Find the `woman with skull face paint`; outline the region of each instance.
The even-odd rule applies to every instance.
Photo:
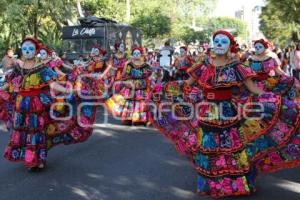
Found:
[[[121,90],[119,91],[106,101],[107,108],[112,112],[115,117],[121,117],[124,124],[132,124],[130,123],[139,124],[144,124],[148,122],[148,114],[145,101],[148,96],[149,91],[150,87],[150,77],[152,73],[151,66],[144,62],[142,56],[143,52],[142,48],[135,47],[132,51],[132,59],[125,65],[122,76]]]
[[[113,60],[107,57],[106,51],[99,47],[95,47],[91,50],[90,59],[91,59],[88,63],[86,69],[79,68],[79,70],[74,70],[80,72],[76,74],[83,74],[84,76],[76,84],[79,89],[85,93],[84,95],[90,96],[94,99],[98,99],[100,101],[109,97],[111,92],[111,88],[114,82],[116,74],[116,70],[113,65]]]
[[[258,75],[255,79],[256,85],[262,89],[266,91],[271,91],[277,94],[280,94],[286,96],[291,96],[294,100],[296,91],[295,84],[295,79],[287,75],[281,68],[281,63],[279,59],[276,54],[269,50],[271,44],[267,40],[261,39],[254,42],[255,51],[255,55],[251,56],[246,64],[248,64],[254,72]]]
[[[266,91],[270,91],[281,96],[281,106],[277,124],[277,132],[273,130],[273,137],[279,145],[274,151],[271,151],[261,159],[259,160],[257,165],[260,171],[266,172],[279,170],[278,169],[294,167],[300,164],[300,145],[299,140],[300,136],[299,125],[299,113],[297,85],[298,81],[293,77],[288,76],[280,67],[281,65],[277,55],[269,50],[270,46],[269,42],[263,39],[261,39],[254,42],[255,50],[255,55],[249,58],[248,63],[252,69],[257,75],[254,79],[257,86]]]
[[[62,70],[62,68],[69,70],[73,70],[74,69],[70,66],[65,64],[60,57],[58,57],[56,52],[55,51],[51,51],[50,49],[43,45],[40,49],[39,53],[39,57],[41,62],[46,65],[46,64],[50,66],[54,71],[60,75],[60,79],[65,81],[66,75]]]
[[[59,74],[49,66],[49,62],[39,62],[36,55],[40,51],[41,45],[35,38],[25,38],[21,45],[24,61],[22,64],[15,66],[14,70],[7,76],[7,83],[4,90],[0,90],[0,100],[7,102],[10,117],[7,119],[12,125],[9,131],[11,135],[9,143],[5,150],[4,157],[10,161],[15,162],[23,162],[28,169],[32,170],[36,170],[44,168],[48,151],[51,148],[59,144],[72,144],[85,141],[92,134],[92,128],[90,128],[94,121],[95,115],[95,111],[91,107],[83,106],[79,113],[76,113],[78,105],[81,101],[73,95],[68,87],[64,87],[58,82]],[[67,94],[66,98],[61,95]]]
[[[180,54],[176,59],[175,57],[174,66],[176,70],[175,79],[178,80],[185,80],[189,79],[189,74],[188,76],[187,70],[193,65],[195,61],[193,60],[191,56],[189,56],[187,50],[188,50],[187,47],[184,46],[180,47]]]
[[[252,78],[256,76],[250,67],[241,64],[235,55],[238,46],[230,32],[220,30],[213,34],[215,56],[206,59],[203,63],[194,66],[187,71],[191,77],[185,84],[170,82],[163,87],[155,85],[153,92],[152,99],[158,108],[163,108],[163,110],[153,110],[150,114],[151,123],[174,143],[178,151],[190,158],[198,174],[198,193],[202,195],[209,195],[213,197],[248,195],[256,191],[255,179],[259,173],[269,172],[299,164],[300,149],[299,136],[295,134],[299,123],[299,117],[297,109],[286,114],[280,111],[281,97],[272,93],[266,93],[256,86]],[[287,99],[286,107],[291,105],[291,109],[296,108],[294,104]]]
[[[40,61],[44,64],[46,64],[50,62],[51,60],[51,56],[50,58],[52,51],[50,49],[44,46],[42,46],[39,51],[39,55]]]
[[[104,72],[107,66],[105,61],[106,51],[99,47],[93,47],[90,54],[90,59],[91,59],[87,66],[87,71],[90,73],[100,73]]]
[[[127,56],[125,51],[125,47],[123,43],[116,43],[115,46],[116,53],[113,56],[113,66],[117,69],[116,76],[115,80],[117,81],[122,79],[122,75],[123,69],[124,68],[126,63],[127,63]]]

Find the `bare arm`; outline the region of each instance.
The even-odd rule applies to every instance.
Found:
[[[72,92],[71,90],[66,87],[63,86],[55,82],[51,83],[51,89],[53,89],[53,90],[61,92],[66,94]]]
[[[191,85],[195,83],[195,79],[191,77],[189,79],[185,81],[188,85]]]
[[[124,67],[122,73],[122,79],[125,79],[126,75],[126,73],[128,62],[127,62]]]
[[[100,76],[101,78],[107,76],[105,75],[110,72],[108,71],[114,66],[111,65],[107,65],[107,67],[104,71]]]
[[[7,90],[9,86],[6,82],[2,87],[1,89],[3,90]]]
[[[65,72],[64,74],[58,67],[55,67],[55,70],[59,75],[64,76],[65,76]]]
[[[276,74],[283,75],[287,75],[281,68],[279,65],[275,70]]]
[[[65,69],[69,70],[73,70],[73,66],[72,68],[71,66],[64,63],[62,63],[62,65]]]
[[[264,91],[258,88],[251,79],[252,78],[249,78],[244,81],[244,82],[246,86],[249,90],[251,92],[255,94],[260,95],[264,93]]]

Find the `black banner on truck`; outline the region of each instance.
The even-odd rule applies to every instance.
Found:
[[[103,27],[89,27],[75,26],[71,26],[69,27],[64,27],[63,30],[63,39],[75,39],[91,38],[95,38],[104,37],[105,35],[105,28]]]

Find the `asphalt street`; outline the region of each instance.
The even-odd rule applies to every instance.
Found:
[[[76,145],[56,147],[49,152],[46,169],[39,173],[29,173],[21,163],[17,164],[8,162],[4,158],[0,157],[0,200],[194,200],[207,199],[196,194],[196,174],[189,162],[183,157],[179,155],[169,141],[157,131],[151,128],[122,126],[120,122],[109,117],[108,123],[102,123],[103,112],[99,111],[97,123],[93,135],[84,143]],[[285,170],[278,173],[266,175],[258,180],[258,193],[249,197],[237,197],[228,199],[263,200],[300,200],[300,168],[299,168]],[[0,126],[0,146],[3,152],[9,137],[3,126]]]

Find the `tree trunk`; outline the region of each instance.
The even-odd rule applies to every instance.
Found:
[[[37,38],[38,36],[38,32],[39,26],[38,21],[37,17],[38,19],[37,13],[34,17],[34,37]]]
[[[84,15],[81,4],[81,0],[77,0],[77,9],[80,17],[84,17]]]
[[[36,10],[33,16],[33,27],[34,37],[36,38],[38,37],[39,23],[38,16],[39,18],[38,13],[38,12],[40,8],[40,0],[37,1]]]
[[[196,5],[193,9],[193,13],[192,16],[193,14],[192,19],[192,27],[195,31],[196,27]]]
[[[131,1],[130,0],[126,0],[126,16],[127,22],[130,22],[131,16]]]

